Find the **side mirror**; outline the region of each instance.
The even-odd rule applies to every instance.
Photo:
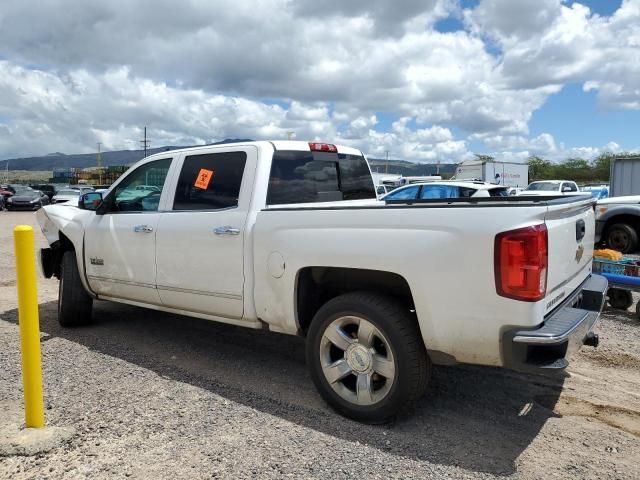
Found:
[[[95,192],[90,192],[80,195],[78,202],[78,208],[82,209],[95,211],[101,206],[103,201],[101,193]]]

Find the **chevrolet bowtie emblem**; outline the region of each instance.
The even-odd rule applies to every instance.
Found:
[[[578,264],[583,257],[584,249],[583,245],[579,245],[579,246],[576,251],[575,255],[575,259]]]

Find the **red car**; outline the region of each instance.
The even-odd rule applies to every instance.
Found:
[[[0,187],[0,210],[2,210],[6,208],[7,200],[9,198],[15,194],[11,191],[3,187]]]

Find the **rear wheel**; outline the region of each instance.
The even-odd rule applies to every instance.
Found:
[[[321,307],[314,317],[307,337],[307,363],[313,380],[320,393],[330,406],[343,415],[358,421],[369,423],[380,423],[390,420],[400,411],[409,406],[424,393],[429,379],[431,365],[415,320],[406,307],[390,298],[366,292],[357,292],[342,295],[331,300]]]
[[[623,223],[617,223],[608,228],[606,237],[608,246],[623,253],[630,253],[635,251],[638,246],[638,235],[635,229],[630,225]]]
[[[629,291],[613,287],[608,290],[609,303],[612,308],[623,310],[626,310],[633,305],[633,300],[632,293]]]
[[[61,326],[70,327],[85,325],[91,322],[92,306],[93,299],[86,291],[81,281],[76,259],[76,255],[75,251],[65,251],[62,258],[59,287],[58,310],[58,320]]]

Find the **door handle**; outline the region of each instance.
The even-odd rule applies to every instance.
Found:
[[[217,227],[212,231],[217,235],[239,235],[240,231],[239,229],[233,228],[230,226],[219,226],[221,227]]]
[[[147,225],[136,225],[138,226],[134,226],[134,232],[139,233],[149,233],[153,232],[153,227],[151,227]]]

